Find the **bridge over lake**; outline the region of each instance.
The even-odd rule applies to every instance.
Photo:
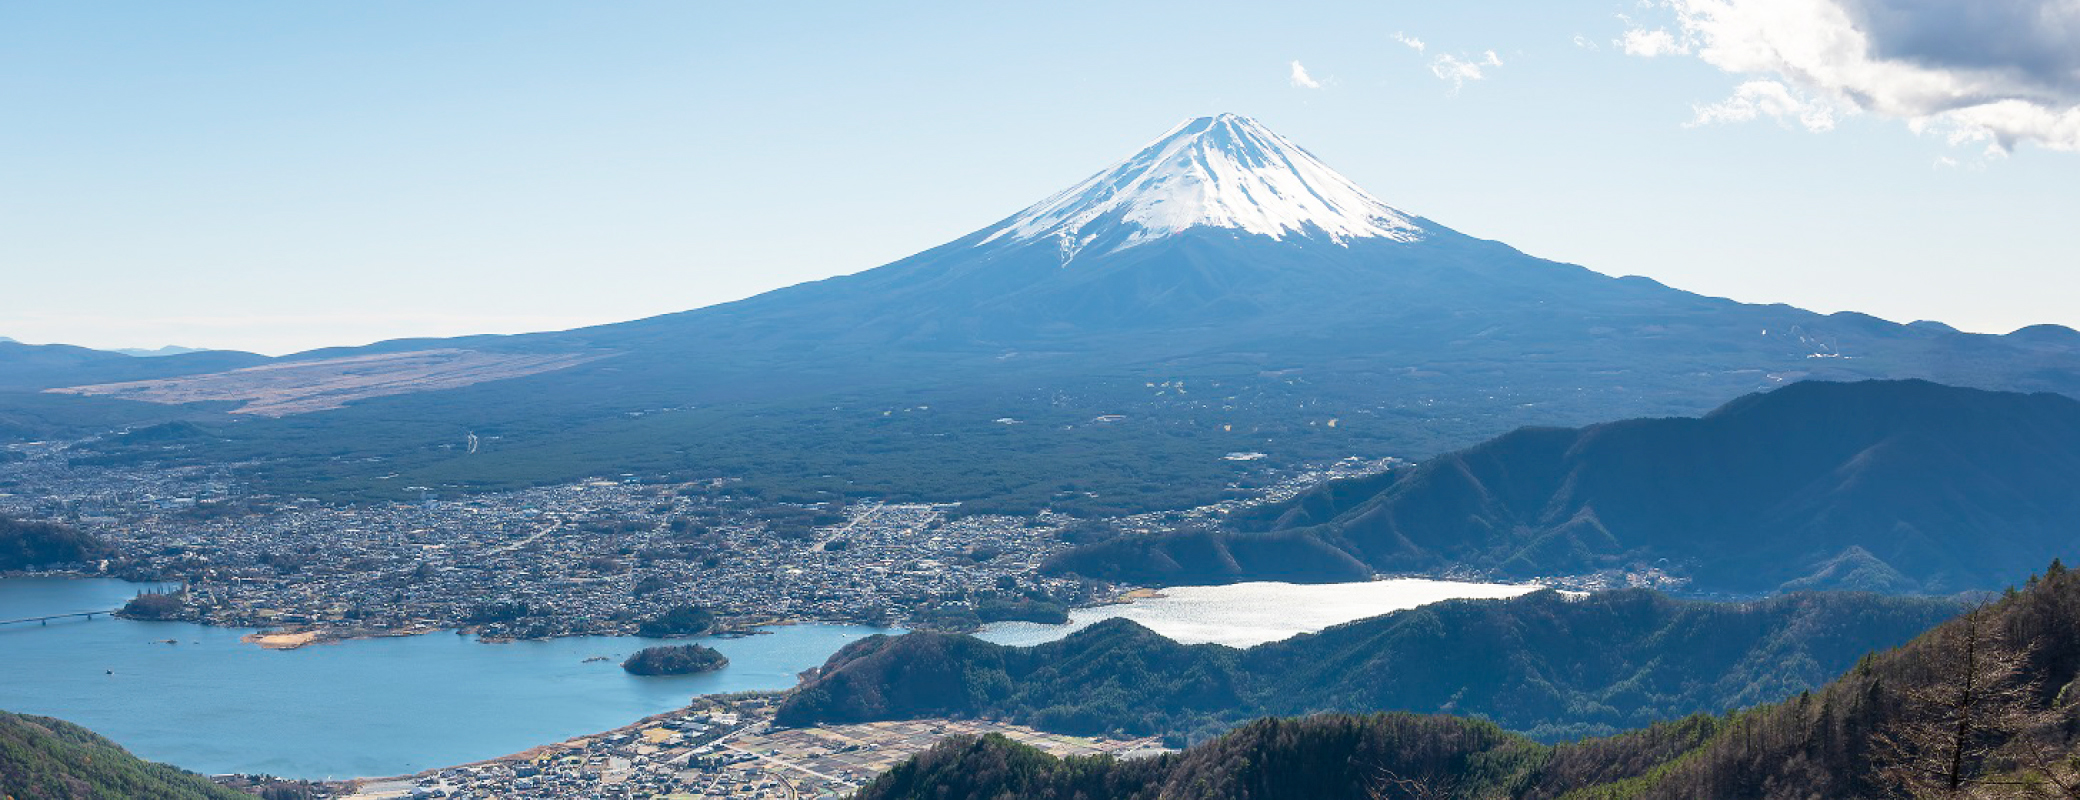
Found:
[[[19,624],[36,623],[47,625],[49,621],[79,617],[90,620],[98,616],[112,616],[118,609],[75,612],[0,620],[0,626]]]

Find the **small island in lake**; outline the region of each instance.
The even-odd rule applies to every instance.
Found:
[[[183,618],[189,608],[182,593],[164,593],[148,592],[136,596],[117,611],[117,615],[132,619],[155,621],[177,620]]]
[[[638,652],[622,663],[623,669],[632,674],[649,676],[694,674],[716,670],[727,665],[728,659],[716,650],[697,644],[649,647]]]

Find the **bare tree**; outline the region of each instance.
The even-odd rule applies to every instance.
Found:
[[[2054,709],[2039,715],[2039,720],[2044,723],[2018,737],[2010,749],[2013,759],[2027,770],[2016,784],[2016,796],[2044,798],[2080,798],[2080,756],[2071,751],[2061,737],[2044,730],[2062,728],[2065,709]]]
[[[1437,775],[1415,776],[1403,776],[1391,770],[1382,768],[1379,779],[1368,789],[1369,800],[1447,800],[1457,795],[1456,782]]]
[[[1897,720],[1879,732],[1875,744],[1879,779],[1899,796],[1919,799],[2015,796],[2021,787],[2007,777],[1990,775],[1989,764],[1998,752],[2032,728],[2030,697],[2036,688],[2024,673],[2026,650],[2005,640],[1991,608],[1982,604],[1967,611],[1955,624],[1941,628],[1935,641],[1935,668],[1930,680],[1906,689]]]
[[[1913,798],[2060,798],[2080,800],[2080,754],[2074,753],[2068,733],[2079,700],[2062,692],[2047,706],[2040,703],[2043,685],[2028,669],[2034,643],[2017,641],[2003,631],[1991,606],[1981,605],[1968,610],[1955,625],[1944,627],[1935,642],[1935,669],[1929,680],[1905,690],[1897,719],[1876,734],[1875,749],[1878,779],[1900,797]]]

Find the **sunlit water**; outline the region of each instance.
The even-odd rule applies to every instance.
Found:
[[[986,627],[979,637],[1002,644],[1029,645],[1058,639],[1103,619],[1126,617],[1174,640],[1188,644],[1213,643],[1245,647],[1317,631],[1338,624],[1450,599],[1515,597],[1541,588],[1533,585],[1484,584],[1420,579],[1394,579],[1340,584],[1241,583],[1223,586],[1177,587],[1160,590],[1162,596],[1137,600],[1131,603],[1072,610],[1068,624],[1000,623]]]
[[[250,772],[305,778],[395,775],[504,755],[569,737],[611,729],[680,706],[698,694],[786,688],[844,644],[880,631],[856,626],[801,625],[772,628],[772,634],[735,639],[698,639],[731,659],[721,671],[695,676],[637,677],[618,667],[624,657],[657,641],[618,637],[586,637],[493,645],[449,632],[272,651],[239,641],[242,630],[100,618],[90,621],[0,626],[0,709],[59,717],[104,734],[142,757],[205,773]],[[134,596],[141,586],[117,580],[0,579],[0,619],[112,608]]]

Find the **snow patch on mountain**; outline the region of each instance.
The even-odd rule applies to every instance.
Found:
[[[1227,114],[1188,120],[1126,160],[1001,222],[981,243],[1057,240],[1065,264],[1082,251],[1115,252],[1199,226],[1226,228],[1283,239],[1287,235],[1318,236],[1346,246],[1351,239],[1380,238],[1412,243],[1426,233],[1411,217],[1383,203],[1297,145],[1247,117]]]

